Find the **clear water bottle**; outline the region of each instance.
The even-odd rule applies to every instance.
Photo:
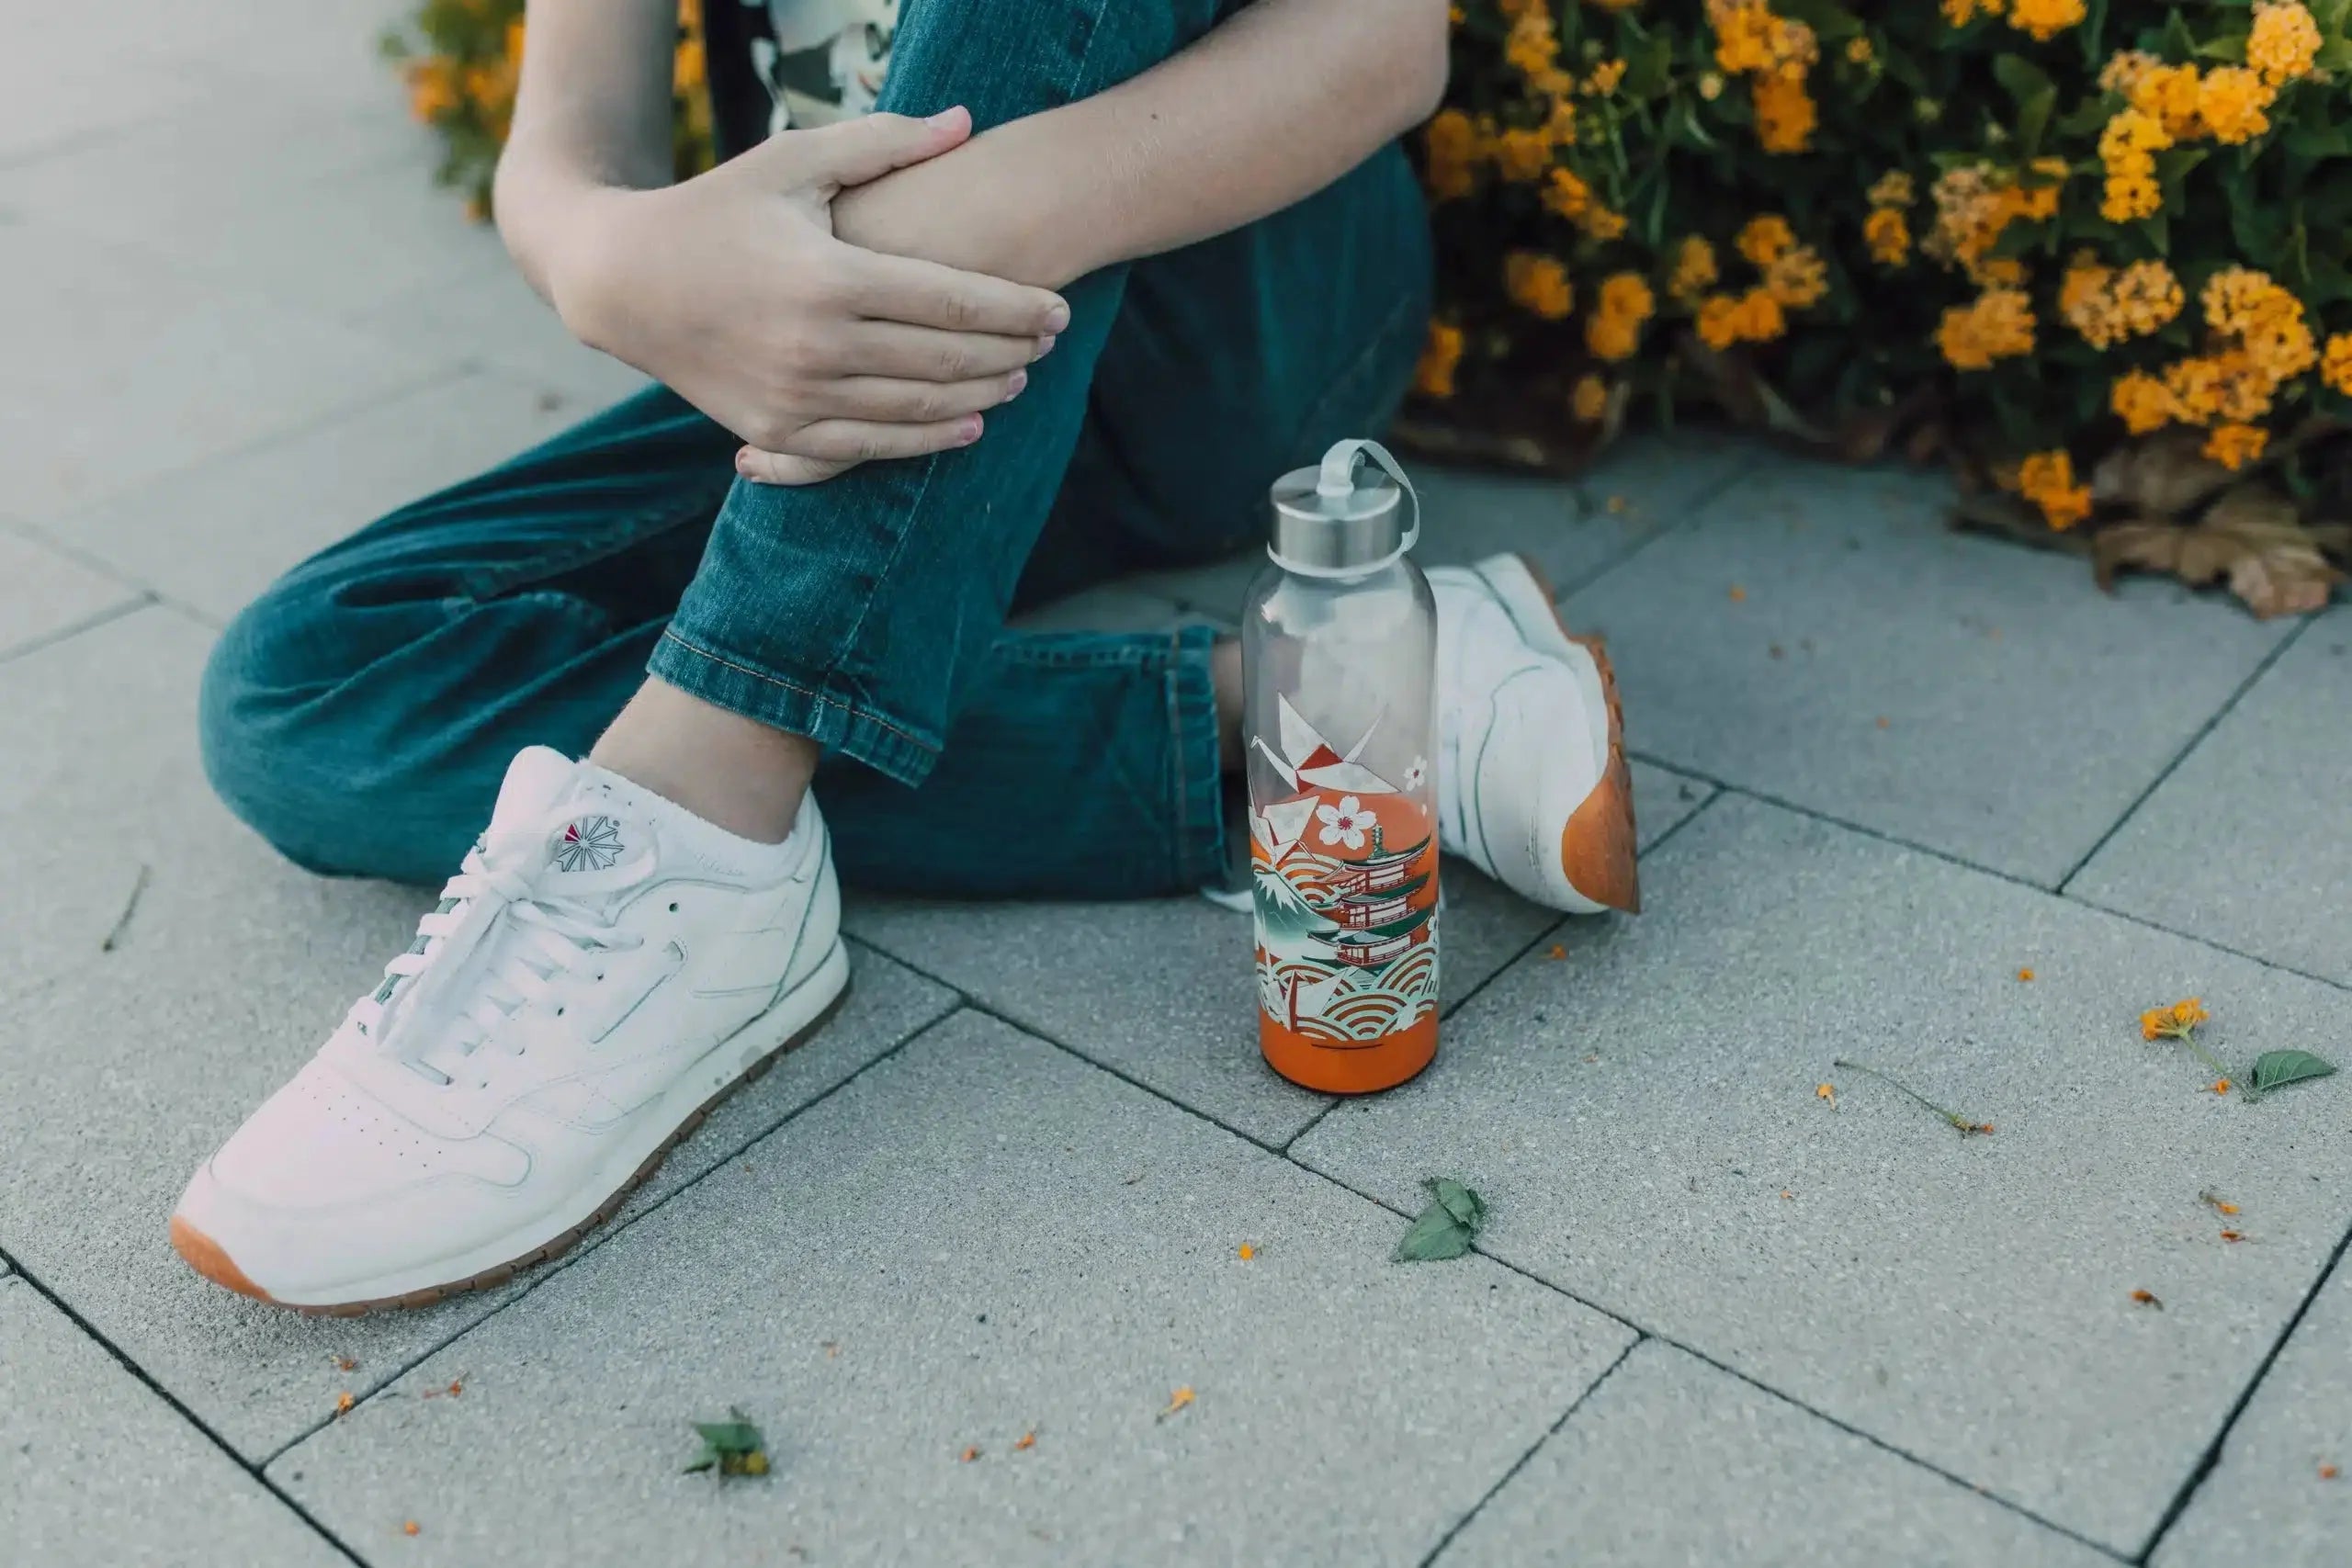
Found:
[[[1261,1046],[1269,1064],[1286,1078],[1322,1092],[1365,1093],[1390,1088],[1419,1073],[1436,1053],[1440,956],[1439,852],[1436,807],[1435,606],[1428,581],[1406,555],[1419,537],[1419,502],[1402,468],[1377,443],[1353,439],[1334,445],[1319,466],[1286,473],[1272,488],[1271,563],[1254,580],[1242,614],[1247,776]]]

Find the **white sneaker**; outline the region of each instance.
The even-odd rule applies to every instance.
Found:
[[[1531,563],[1515,555],[1499,555],[1470,567],[1429,570],[1438,612],[1437,697],[1440,713],[1440,843],[1538,904],[1576,913],[1639,909],[1632,791],[1623,753],[1622,714],[1610,665],[1598,640],[1571,637]]]
[[[600,768],[533,747],[511,764],[489,827],[379,987],[356,1002],[317,1055],[197,1171],[170,1223],[174,1247],[201,1275],[263,1302],[337,1314],[431,1303],[447,1292],[488,1285],[560,1252],[610,1214],[717,1100],[821,1023],[849,980],[827,834],[813,800],[804,802],[790,839],[775,847],[740,840]]]

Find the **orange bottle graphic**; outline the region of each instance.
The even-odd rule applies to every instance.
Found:
[[[1426,580],[1405,556],[1419,530],[1402,525],[1399,501],[1412,492],[1387,453],[1368,442],[1341,442],[1317,468],[1298,469],[1275,484],[1272,561],[1251,589],[1243,622],[1252,889],[1261,1051],[1282,1076],[1321,1092],[1369,1093],[1406,1081],[1428,1065],[1437,1049],[1441,913],[1433,733],[1434,608]],[[1363,455],[1381,465],[1367,482],[1357,476]]]

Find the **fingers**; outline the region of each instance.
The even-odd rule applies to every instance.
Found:
[[[1029,379],[1025,368],[1009,373],[949,383],[865,376],[847,378],[823,389],[827,405],[839,408],[843,416],[865,422],[923,425],[948,422],[996,407],[1018,396]]]
[[[1069,305],[1051,291],[918,259],[862,251],[849,272],[846,304],[857,313],[869,318],[958,332],[1035,337],[1059,333],[1069,323]]]
[[[736,467],[739,474],[752,482],[780,486],[804,486],[822,482],[846,470],[853,464],[828,462],[766,451],[746,446],[737,453]]]
[[[947,332],[891,321],[865,321],[852,324],[841,337],[836,357],[843,370],[862,375],[935,382],[956,382],[1006,374],[1034,363],[1052,348],[1053,338]]]
[[[968,446],[978,439],[985,426],[981,415],[970,414],[955,419],[922,424],[895,423],[830,418],[807,426],[791,436],[786,453],[766,452],[748,446],[737,453],[737,471],[745,478],[766,483],[802,484],[815,482],[852,465],[867,461],[920,457]],[[827,465],[832,465],[831,473],[814,472]]]
[[[780,169],[795,185],[829,185],[838,187],[865,184],[892,171],[944,152],[967,140],[972,129],[969,113],[958,106],[925,119],[893,114],[874,114],[825,126],[787,131],[771,139]]]

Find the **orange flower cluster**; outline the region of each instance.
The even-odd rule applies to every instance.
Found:
[[[1543,320],[1556,321],[1566,318],[1573,309],[1574,294],[1565,264],[1553,255],[1517,250],[1505,257],[1506,291],[1513,301]]]
[[[1655,313],[1656,301],[1648,283],[1637,273],[1621,272],[1609,276],[1601,286],[1599,309],[1586,320],[1586,344],[1598,358],[1613,362],[1630,359],[1638,348],[1642,325]]]
[[[2109,222],[2120,223],[2154,215],[2161,205],[2161,191],[2155,177],[2154,152],[2172,146],[2175,139],[2157,118],[2137,107],[2124,109],[2109,119],[2099,139],[2098,152],[2106,175],[2100,215]]]
[[[1767,0],[1707,0],[1705,15],[1717,38],[1715,61],[1724,73],[1751,77],[1750,90],[1758,143],[1769,152],[1790,153],[1807,150],[1817,120],[1817,108],[1806,86],[1806,74],[1819,56],[1817,39],[1810,26],[1774,15]]]
[[[2252,28],[2246,42],[2246,60],[2266,84],[2275,86],[2306,76],[2312,72],[2323,39],[2315,20],[2305,6],[2294,0],[2257,0]]]
[[[2173,422],[2211,427],[2204,454],[2234,471],[2261,456],[2268,437],[2258,423],[2268,416],[2282,388],[2319,364],[2324,379],[2329,374],[2299,299],[2259,270],[2233,265],[2214,273],[2199,294],[2209,337],[2209,351],[2165,367],[2160,378],[2134,370],[2118,378],[2110,389],[2110,405],[2132,434],[2143,434]],[[2352,385],[2352,343],[2335,360],[2335,373]]]
[[[1714,249],[1702,236],[1691,235],[1684,238],[1676,247],[1667,286],[1668,296],[1679,302],[1688,303],[1699,298],[1718,280],[1719,269]]]
[[[1433,319],[1429,324],[1427,340],[1415,372],[1415,389],[1423,395],[1438,399],[1451,398],[1455,392],[1455,373],[1464,350],[1464,333],[1458,326]]]
[[[1799,244],[1788,221],[1778,214],[1763,214],[1749,220],[1736,237],[1735,249],[1759,272],[1761,280],[1744,294],[1714,293],[1701,300],[1695,324],[1702,341],[1720,352],[1737,343],[1767,343],[1781,337],[1786,330],[1785,310],[1813,306],[1827,292],[1826,266],[1814,248]]]
[[[2015,285],[2024,282],[2024,265],[2013,257],[1995,257],[1991,253],[2012,221],[2044,221],[2057,216],[2066,168],[2064,159],[2040,158],[2023,171],[2002,170],[1989,164],[1963,164],[1945,171],[1930,189],[1938,215],[1923,248],[1939,262],[1957,266],[1978,285]]]
[[[2020,288],[1999,286],[1984,290],[1973,303],[1946,310],[1937,334],[1937,345],[1948,363],[1962,371],[1984,370],[2000,359],[2028,355],[2035,349],[2035,321],[2028,296]]]
[[[2070,454],[2064,448],[2030,455],[2022,461],[2018,476],[2018,490],[2027,500],[2039,506],[2052,528],[2062,531],[2083,520],[2091,511],[2092,496],[2088,487],[2076,482]],[[2032,970],[2020,970],[2019,979],[2031,980]]]
[[[2011,27],[2043,42],[2083,21],[2086,14],[2085,0],[1942,0],[1942,11],[1949,24],[1955,28],[1966,26],[1978,16],[2007,17]]]
[[[2143,1040],[2151,1042],[2165,1037],[2186,1039],[2198,1025],[2209,1021],[2210,1014],[2198,998],[2189,998],[2170,1006],[2150,1010],[2140,1015]]]
[[[2098,264],[2088,252],[2078,253],[2063,279],[2060,297],[2060,314],[2092,346],[2104,349],[2131,338],[2154,333],[2177,319],[2185,303],[2184,290],[2167,265],[2159,260],[2139,262],[2117,270]]]

